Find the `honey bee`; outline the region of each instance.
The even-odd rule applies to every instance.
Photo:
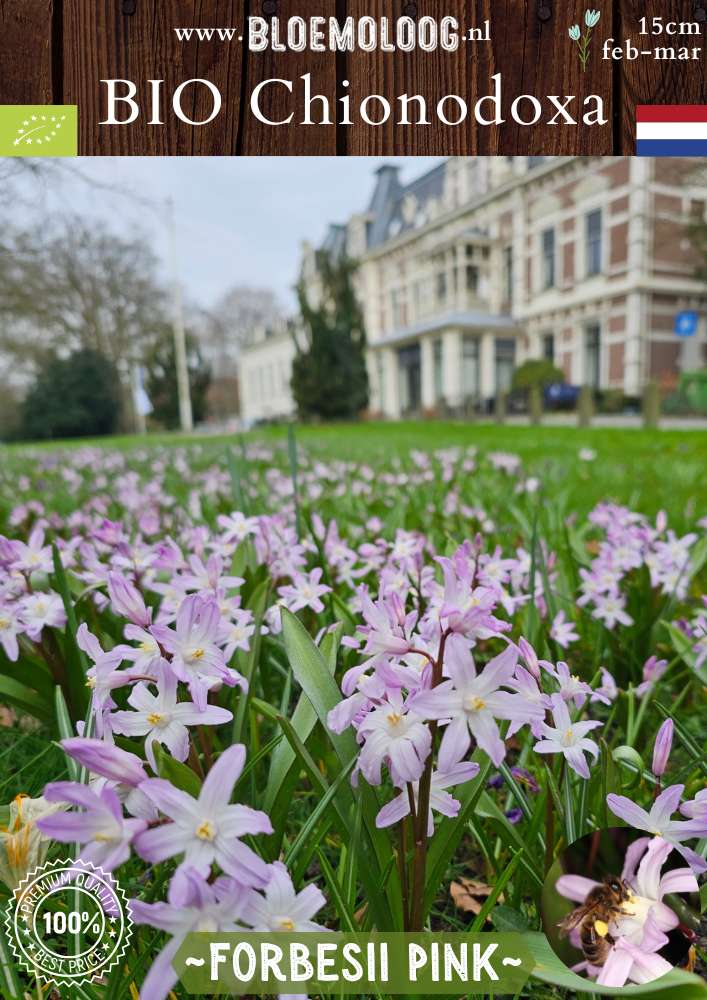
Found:
[[[612,920],[625,912],[625,905],[633,895],[631,888],[625,880],[615,876],[607,876],[602,883],[596,886],[588,893],[583,904],[577,907],[559,924],[561,936],[565,936],[578,927],[582,949],[585,957],[592,966],[602,967],[614,942],[608,930]]]

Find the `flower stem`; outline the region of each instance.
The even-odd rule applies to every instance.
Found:
[[[435,741],[437,730],[437,721],[428,723],[431,737],[430,752],[419,784],[417,818],[413,821],[414,837],[413,882],[410,930],[415,931],[423,929],[427,847],[427,833]],[[443,673],[444,652],[449,632],[445,630],[441,637],[437,658],[433,668],[431,688],[435,687],[442,681]]]

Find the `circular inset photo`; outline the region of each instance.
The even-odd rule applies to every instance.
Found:
[[[659,837],[641,836],[638,831],[628,828],[608,828],[580,838],[563,851],[550,869],[544,885],[541,908],[544,931],[555,953],[572,970],[608,987],[621,987],[629,983],[644,984],[657,979],[676,967],[692,969],[694,962],[694,943],[700,936],[701,919],[699,885],[696,876],[676,847]]]

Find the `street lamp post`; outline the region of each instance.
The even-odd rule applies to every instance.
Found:
[[[193,429],[193,417],[190,393],[186,346],[186,338],[183,319],[181,287],[179,278],[174,207],[171,197],[167,202],[170,252],[173,275],[173,327],[180,424],[182,431],[188,432]]]

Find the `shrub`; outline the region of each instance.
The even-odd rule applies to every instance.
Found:
[[[542,388],[553,384],[565,382],[564,373],[550,361],[546,359],[532,359],[525,362],[514,371],[512,386],[513,390],[528,390],[535,387]]]
[[[22,406],[21,423],[21,436],[26,439],[49,439],[109,435],[117,430],[121,409],[121,386],[119,374],[114,364],[97,351],[86,348],[75,351],[66,359],[53,358],[40,371],[34,385],[29,391]]]

